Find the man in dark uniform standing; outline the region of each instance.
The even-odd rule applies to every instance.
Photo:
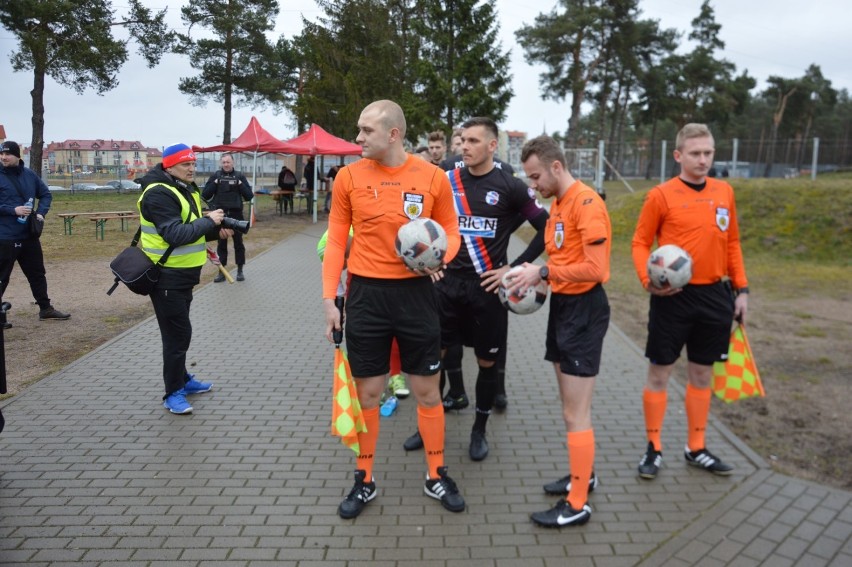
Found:
[[[243,211],[243,201],[250,201],[253,197],[252,187],[242,173],[234,170],[234,164],[233,157],[229,154],[225,154],[220,159],[221,168],[210,177],[206,183],[201,197],[215,209],[222,209],[227,217],[239,220],[244,220]],[[237,281],[244,281],[243,265],[245,264],[245,247],[243,241],[243,234],[238,231],[234,231],[233,236],[235,260],[237,267]],[[222,265],[226,267],[228,258],[228,240],[225,238],[218,241],[217,252]],[[225,280],[225,276],[219,271],[213,282],[220,283]]]
[[[462,134],[462,153],[465,167],[448,171],[459,221],[462,244],[460,251],[444,272],[444,277],[436,283],[441,311],[442,345],[448,352],[459,345],[473,346],[479,368],[476,384],[476,411],[468,453],[473,461],[481,461],[487,457],[489,450],[485,435],[486,425],[498,392],[498,363],[505,348],[508,328],[508,313],[502,306],[496,293],[503,276],[511,267],[534,261],[544,250],[544,231],[549,215],[537,202],[527,185],[497,166],[492,159],[497,146],[498,129],[494,121],[485,117],[476,117],[464,122]],[[510,236],[520,225],[519,218],[529,222],[538,231],[524,252],[510,264],[507,255]],[[450,386],[449,404],[445,398],[445,408],[453,409],[453,402],[461,395],[453,389],[463,386],[462,370],[458,359],[449,361],[446,353],[443,361]],[[404,443],[407,449],[419,448],[420,443],[416,433]]]

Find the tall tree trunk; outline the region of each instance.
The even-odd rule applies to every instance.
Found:
[[[813,121],[813,115],[808,115],[804,134],[798,151],[795,165],[798,170],[801,170],[804,162],[805,156],[805,152]]]
[[[780,97],[776,110],[773,114],[773,123],[765,167],[764,172],[764,177],[769,177],[771,172],[772,165],[774,165],[775,147],[777,143],[777,138],[779,127],[783,117],[788,99],[798,89],[794,87]]]
[[[651,177],[651,173],[655,158],[656,154],[656,141],[658,121],[655,117],[652,123],[652,128],[650,144],[650,155],[648,163],[646,170],[645,179],[650,181]]]
[[[232,45],[233,39],[233,33],[229,30],[226,35],[225,42],[227,48],[225,66],[225,75],[226,79],[224,87],[224,115],[223,138],[223,144],[230,144],[232,140],[231,134],[232,112],[233,76],[233,65],[234,53]],[[229,5],[233,3],[229,0]]]
[[[42,169],[41,165],[42,161],[44,141],[44,114],[45,110],[44,105],[45,73],[44,67],[40,67],[37,62],[34,71],[34,85],[31,91],[32,107],[32,117],[31,121],[32,129],[32,134],[30,146],[30,157],[29,166],[40,178],[42,173]]]
[[[616,170],[624,177],[625,150],[626,148],[625,136],[626,120],[628,112],[628,106],[630,102],[632,85],[629,81],[626,86],[625,95],[623,98],[623,103],[620,103],[620,110],[617,133],[616,143],[618,148],[617,157],[615,164]]]
[[[566,142],[569,148],[577,148],[579,128],[579,123],[581,116],[581,108],[585,87],[585,82],[581,88],[573,88],[571,108],[571,114],[568,123],[568,130],[566,138]]]

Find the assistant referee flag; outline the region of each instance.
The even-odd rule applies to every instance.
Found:
[[[765,396],[765,392],[761,382],[759,373],[748,341],[744,326],[739,323],[731,335],[727,361],[715,363],[713,367],[713,390],[717,397],[728,403],[753,396]]]
[[[360,448],[358,440],[358,432],[362,433],[367,431],[357,394],[354,380],[351,373],[347,355],[337,344],[335,348],[332,410],[332,422],[331,427],[332,435],[340,436],[342,443],[354,451],[356,455],[360,455]]]

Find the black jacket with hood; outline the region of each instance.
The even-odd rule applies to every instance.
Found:
[[[194,210],[193,192],[198,192],[200,188],[194,183],[188,184],[170,175],[158,164],[143,177],[141,184],[144,192],[140,202],[140,212],[143,217],[155,225],[159,235],[170,245],[179,246],[190,244],[203,235],[207,241],[218,240],[219,228],[209,217],[199,217],[202,211],[195,211],[191,221],[186,224],[181,216],[181,203],[173,193],[165,187],[160,186],[144,191],[152,183],[161,183],[176,188],[190,203]],[[162,268],[157,287],[161,289],[182,289],[191,288],[200,283],[201,266],[190,268]]]

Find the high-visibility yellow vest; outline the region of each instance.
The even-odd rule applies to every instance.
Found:
[[[141,229],[140,246],[144,253],[155,263],[159,261],[170,245],[158,233],[154,224],[143,216],[141,206],[142,199],[147,191],[156,186],[162,186],[170,190],[178,199],[181,205],[181,217],[187,222],[192,214],[198,218],[194,211],[201,211],[200,197],[198,192],[193,192],[194,210],[190,207],[190,202],[175,188],[163,183],[155,183],[148,186],[137,201],[137,206],[140,213],[140,221]],[[207,259],[205,235],[201,235],[197,240],[191,243],[174,248],[164,265],[168,268],[192,268],[204,265]]]

